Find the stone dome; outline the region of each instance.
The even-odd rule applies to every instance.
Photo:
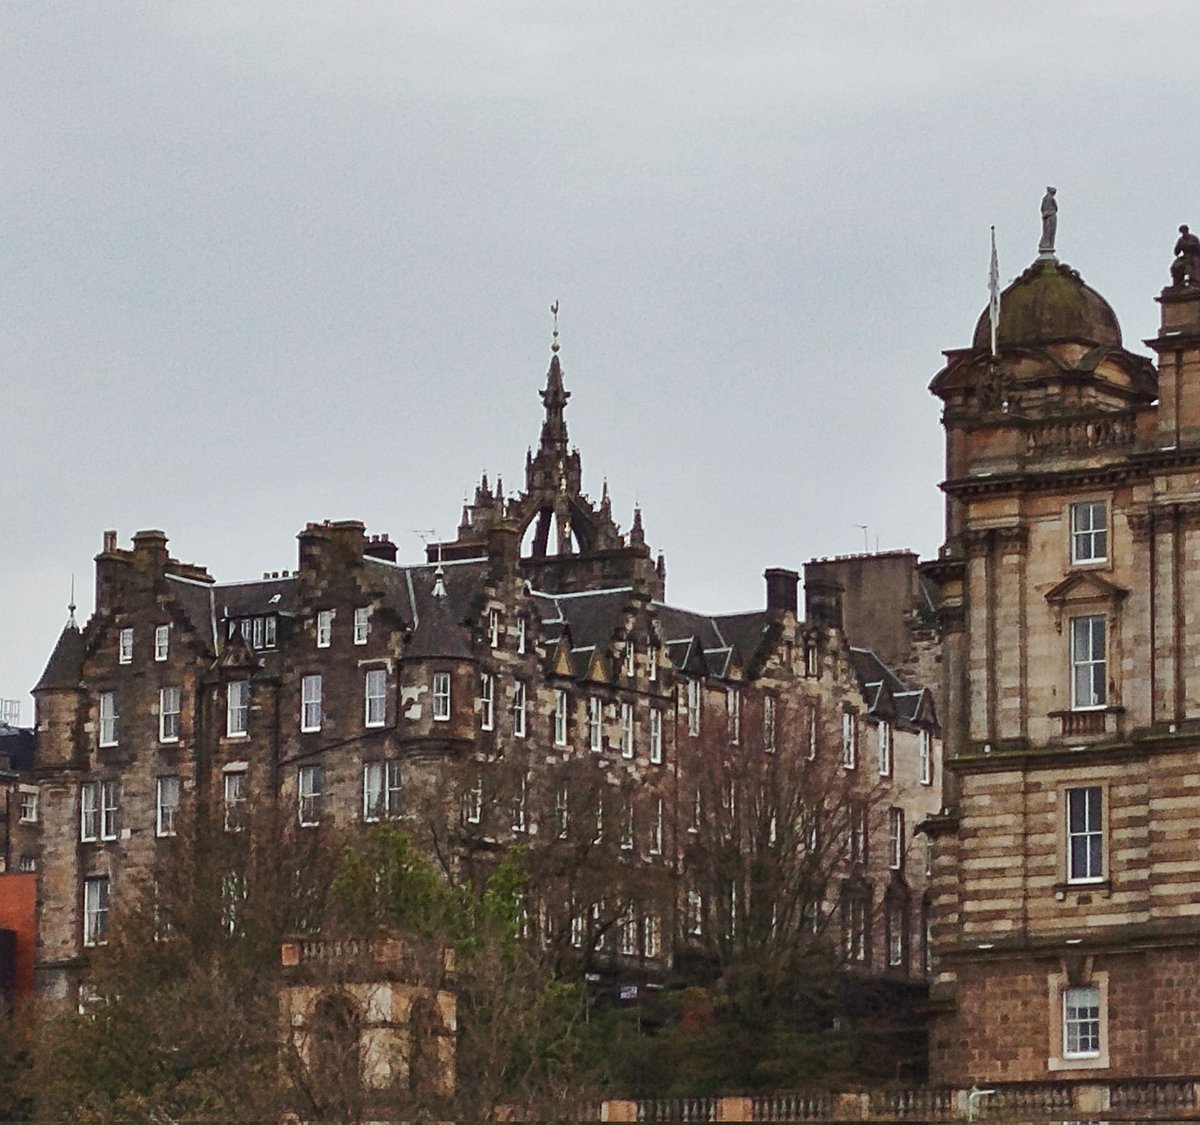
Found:
[[[1077,272],[1053,259],[1037,260],[1001,293],[997,347],[1043,344],[1061,340],[1070,340],[1121,348],[1122,338],[1116,315],[1105,299],[1084,283]],[[985,308],[977,323],[973,340],[974,348],[990,348],[989,311]]]

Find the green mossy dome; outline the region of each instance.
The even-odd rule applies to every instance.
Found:
[[[1069,340],[1114,347],[1122,347],[1121,331],[1114,312],[1105,299],[1084,283],[1076,271],[1052,259],[1037,260],[1001,294],[1000,315],[997,337],[997,346],[1019,346]],[[973,342],[974,348],[990,347],[989,315],[986,308],[977,322]]]

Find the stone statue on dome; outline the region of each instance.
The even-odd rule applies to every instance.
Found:
[[[1058,206],[1056,200],[1056,188],[1048,185],[1041,204],[1042,234],[1038,249],[1041,256],[1054,257]]]

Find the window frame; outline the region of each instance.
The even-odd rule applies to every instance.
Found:
[[[36,785],[20,784],[18,788],[18,823],[25,824],[36,824],[39,820],[39,790]]]
[[[513,811],[511,828],[513,832],[523,834],[529,830],[528,805],[528,790],[529,776],[527,772],[521,772],[518,777],[513,803]]]
[[[730,744],[734,746],[740,745],[741,735],[742,696],[740,688],[735,686],[727,689],[727,710]]]
[[[480,677],[480,730],[485,731],[493,731],[495,727],[495,696],[496,678],[494,674],[489,672],[481,672]]]
[[[249,679],[239,679],[226,682],[226,738],[242,738],[249,736],[250,686]],[[235,717],[240,715],[240,727],[236,724]]]
[[[386,668],[376,667],[364,669],[364,728],[384,728],[387,718],[387,699],[388,689]]]
[[[513,737],[523,739],[527,737],[527,686],[524,680],[514,680],[512,705],[513,725]]]
[[[180,739],[182,700],[182,691],[179,685],[168,685],[159,688],[159,742],[165,744],[178,743]],[[173,705],[173,710],[168,709],[168,703]]]
[[[555,804],[555,816],[557,828],[557,838],[561,840],[567,839],[569,834],[569,809],[570,791],[568,786],[560,786],[556,793]]]
[[[1102,999],[1100,987],[1093,984],[1080,985],[1069,985],[1062,989],[1062,1056],[1063,1060],[1096,1059],[1101,1056],[1102,1012]],[[1081,1035],[1086,1035],[1089,1043],[1095,1046],[1080,1047],[1079,1042]],[[1082,1002],[1085,994],[1087,1000],[1095,1000],[1085,1007]],[[1072,995],[1077,998],[1077,1003],[1072,1007]],[[1087,1015],[1072,1015],[1073,1009],[1075,1013],[1087,1012]]]
[[[866,897],[856,892],[842,897],[842,919],[844,950],[847,962],[857,964],[865,964],[869,962],[868,914]]]
[[[84,946],[89,947],[101,946],[107,943],[108,916],[111,903],[111,878],[107,875],[95,875],[84,878],[83,885],[82,937]]]
[[[316,648],[321,649],[331,647],[332,639],[332,630],[335,613],[334,609],[318,609],[315,616],[315,632]]]
[[[1050,1072],[1104,1070],[1110,1066],[1109,1023],[1109,996],[1110,974],[1102,970],[1086,972],[1081,977],[1073,979],[1062,969],[1047,975],[1048,1027],[1049,1034],[1047,1067]],[[1095,994],[1097,1013],[1095,1019],[1096,1049],[1067,1051],[1071,1041],[1067,1025],[1068,991],[1073,988],[1090,989]]]
[[[177,821],[181,795],[181,783],[178,775],[164,775],[156,778],[156,822],[155,833],[157,838],[175,837],[178,833]],[[168,802],[164,798],[173,786],[174,802]]]
[[[100,818],[99,781],[91,780],[80,784],[80,841],[87,843],[100,841]]]
[[[621,747],[622,757],[627,760],[632,760],[635,756],[635,717],[634,706],[632,702],[622,701],[621,706]]]
[[[299,826],[304,827],[316,827],[320,825],[324,787],[324,773],[323,766],[317,763],[308,763],[299,766],[297,772],[297,797]]]
[[[482,820],[483,796],[483,781],[482,774],[477,773],[471,786],[463,792],[463,818],[465,823],[479,825]]]
[[[1070,558],[1072,566],[1105,564],[1109,561],[1109,505],[1106,499],[1074,501],[1069,505]],[[1098,526],[1094,521],[1096,509],[1100,509],[1101,520]]]
[[[227,832],[240,832],[246,829],[246,813],[249,800],[248,769],[226,769],[223,773],[222,791],[223,829]]]
[[[654,765],[660,765],[663,761],[663,710],[658,707],[652,707],[650,711],[650,729],[649,762]]]
[[[319,672],[302,675],[301,688],[301,718],[300,727],[301,733],[314,733],[322,730],[323,720],[323,677]]]
[[[447,722],[451,719],[452,707],[452,683],[450,671],[434,671],[431,678],[431,698],[432,718],[433,722]]]
[[[170,645],[170,623],[155,626],[154,643],[154,660],[159,663],[168,660]]]
[[[896,871],[902,871],[904,866],[905,846],[905,814],[903,808],[894,806],[889,808],[888,819],[888,845],[889,869]]]
[[[103,842],[117,841],[120,834],[120,782],[116,779],[101,779],[99,783],[99,839]]]
[[[662,955],[662,926],[660,917],[656,914],[644,914],[642,921],[642,956],[649,960],[656,960]]]
[[[907,925],[907,911],[906,904],[899,902],[889,902],[886,909],[885,922],[887,937],[887,966],[893,969],[905,969],[907,959],[905,954],[908,943],[906,939]]]
[[[686,682],[686,705],[687,727],[688,735],[694,737],[699,736],[701,728],[702,696],[701,681],[697,678],[689,678]]]
[[[1086,614],[1070,617],[1069,624],[1070,702],[1072,711],[1095,711],[1107,708],[1108,640],[1108,619],[1106,614]],[[1087,675],[1087,692],[1081,701],[1081,675]],[[1100,657],[1095,656],[1097,630],[1099,634]],[[1079,649],[1082,640],[1088,651],[1081,654]],[[1095,681],[1099,672],[1099,684]],[[1081,636],[1086,630],[1086,638]]]
[[[933,736],[930,731],[923,729],[918,732],[918,780],[921,785],[929,786],[933,784],[934,777],[933,754]]]
[[[1084,786],[1062,786],[1063,869],[1066,882],[1074,887],[1105,883],[1109,877],[1108,804],[1105,785],[1088,785]],[[1083,817],[1078,826],[1074,823],[1073,794],[1084,794]],[[1077,873],[1075,840],[1083,841],[1084,873]],[[1087,794],[1095,794],[1096,808],[1090,809]],[[1098,844],[1098,858],[1093,855],[1092,842]],[[1092,871],[1094,857],[1097,861],[1098,871]]]
[[[368,643],[371,627],[371,606],[363,606],[354,608],[353,629],[353,644],[358,645],[364,645]]]
[[[842,712],[842,755],[841,764],[844,769],[851,770],[857,768],[858,750],[858,715],[852,710],[846,707]]]
[[[763,698],[763,749],[765,753],[774,754],[776,749],[778,714],[778,701],[775,695],[771,693],[764,693]]]
[[[663,852],[664,824],[664,813],[663,800],[662,796],[655,796],[654,801],[654,813],[651,824],[650,842],[648,852],[650,856],[660,856]]]
[[[98,746],[102,748],[114,747],[119,745],[120,730],[120,714],[117,704],[117,693],[113,690],[99,692],[98,705]]]
[[[119,630],[118,637],[118,663],[124,665],[131,664],[133,657],[134,631],[132,627],[124,627]]]
[[[879,776],[889,778],[893,775],[894,763],[894,750],[893,729],[891,723],[884,718],[877,721],[877,762]]]
[[[597,695],[588,695],[587,700],[587,713],[589,748],[592,753],[601,753],[603,749],[603,702]]]
[[[556,688],[554,697],[553,734],[553,742],[555,746],[562,747],[568,745],[569,737],[568,719],[569,711],[569,703],[567,690],[560,688]]]

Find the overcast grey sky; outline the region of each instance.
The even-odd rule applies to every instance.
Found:
[[[582,452],[586,488],[597,497],[606,476],[622,524],[640,500],[650,544],[667,552],[669,600],[699,609],[737,610],[762,604],[762,570],[864,545],[934,552],[940,540],[941,427],[927,387],[946,348],[967,345],[986,296],[989,224],[996,223],[1004,281],[1035,257],[1043,186],[1059,187],[1059,254],[1114,304],[1130,347],[1154,332],[1177,224],[1199,224],[1200,7],[1194,0],[838,2],[448,2],[249,0],[127,3],[6,0],[0,7],[0,363],[4,410],[0,576],[0,697],[27,697],[65,620],[71,574],[86,619],[103,529],[163,528],[175,554],[232,581],[295,565],[295,535],[308,519],[355,518],[399,541],[402,560],[421,556],[417,528],[453,534],[464,494],[485,470],[519,486],[526,446],[538,438],[552,299],[559,298],[571,437]]]

